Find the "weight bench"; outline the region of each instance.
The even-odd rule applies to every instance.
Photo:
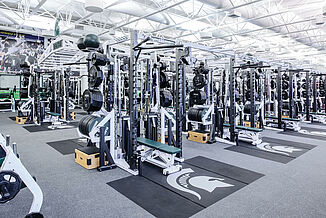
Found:
[[[137,150],[141,151],[141,158],[142,162],[145,161],[155,165],[159,167],[163,168],[163,174],[166,175],[176,172],[180,171],[183,167],[180,165],[176,165],[175,162],[175,158],[176,154],[181,153],[182,149],[171,146],[152,140],[140,137],[137,137],[137,142],[141,147],[141,148]]]
[[[252,143],[253,145],[257,145],[262,143],[261,137],[260,134],[263,130],[263,129],[251,127],[239,126],[235,126],[235,129],[240,130],[238,133],[238,139],[244,141]],[[229,128],[230,126],[230,124],[223,124],[223,126]],[[223,134],[227,136],[230,134],[227,132],[226,132]]]
[[[282,121],[284,121],[284,129],[285,131],[288,127],[294,130],[294,131],[298,131],[302,128],[299,125],[300,119],[292,118],[286,118],[282,117]],[[270,116],[266,116],[265,118],[275,120],[279,119],[277,118],[279,117]]]
[[[45,112],[48,116],[49,114],[49,121],[51,122],[51,126],[49,126],[49,128],[54,129],[62,124],[59,120],[59,119],[61,115],[62,114],[51,112]]]
[[[300,120],[301,119],[291,118],[282,117],[282,120],[288,121],[292,121],[299,122]],[[267,116],[264,118],[273,119],[278,119],[278,117],[271,116]]]
[[[326,124],[326,113],[316,112],[309,112],[309,114],[311,117],[311,122],[315,122],[314,121],[316,118],[317,122],[321,123]],[[300,112],[298,113],[302,114],[302,120],[304,120],[306,116],[306,112]]]

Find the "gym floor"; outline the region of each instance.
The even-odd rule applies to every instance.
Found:
[[[211,144],[201,144],[184,140],[183,154],[186,159],[201,155],[208,158],[264,174],[265,176],[228,196],[193,216],[196,217],[326,217],[326,141],[283,135],[270,130],[265,130],[263,134],[265,136],[293,141],[294,145],[297,141],[318,146],[301,156],[286,164],[271,161],[223,149],[231,145],[219,143]],[[96,170],[86,170],[74,162],[74,154],[64,156],[45,143],[47,142],[78,138],[76,129],[68,129],[30,133],[8,117],[17,115],[15,113],[0,113],[0,132],[5,135],[10,135],[12,142],[17,142],[18,152],[23,163],[32,175],[36,177],[38,183],[42,189],[44,196],[42,212],[45,217],[126,217],[154,217],[151,214],[106,184],[106,183],[126,177],[131,175],[120,169],[116,169],[100,173]],[[0,206],[1,217],[23,217],[27,214],[32,201],[32,194],[25,188],[10,202]],[[326,127],[309,124],[304,124],[313,127],[326,129]]]

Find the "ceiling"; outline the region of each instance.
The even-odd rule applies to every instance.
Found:
[[[118,41],[127,36],[130,29],[136,29],[153,36],[180,42],[190,42],[211,48],[211,52],[195,50],[197,57],[215,57],[217,53],[243,55],[252,56],[271,63],[322,70],[326,71],[326,42],[325,38],[326,32],[322,10],[326,2],[321,0],[193,0],[102,0],[104,11],[100,13],[92,13],[85,10],[85,0],[0,0],[0,23],[3,29],[28,33],[32,34],[49,36],[53,35],[56,19],[60,19],[59,25],[61,34],[79,37],[88,33],[94,33],[99,34],[102,40]]]

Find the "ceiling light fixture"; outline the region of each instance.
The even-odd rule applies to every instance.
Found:
[[[317,17],[316,17],[315,21],[315,25],[322,25],[326,22],[324,22],[324,18],[320,16],[319,16]]]
[[[85,9],[90,12],[95,13],[99,13],[103,12],[103,0],[85,0]]]

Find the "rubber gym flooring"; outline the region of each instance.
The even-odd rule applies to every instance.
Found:
[[[0,133],[11,135],[12,141],[18,144],[18,152],[22,161],[31,174],[35,176],[44,193],[42,212],[46,217],[139,217],[154,217],[153,208],[158,207],[164,212],[178,205],[186,199],[189,204],[189,197],[183,196],[175,192],[171,192],[175,199],[184,199],[171,204],[166,204],[165,199],[159,199],[160,191],[165,186],[159,185],[156,191],[149,186],[155,186],[153,175],[142,177],[132,177],[126,172],[120,169],[116,169],[100,173],[95,170],[89,171],[76,164],[74,160],[74,154],[50,146],[51,142],[75,140],[79,137],[75,128],[52,131],[39,131],[31,133],[7,117],[15,114],[6,112],[0,114]],[[287,134],[279,134],[275,131],[267,130],[263,132],[264,137],[283,140],[316,146],[285,164],[237,152],[226,150],[230,145],[220,143],[210,144],[201,144],[184,140],[183,153],[189,168],[210,171],[212,177],[216,176],[208,166],[198,167],[199,163],[194,164],[190,161],[202,157],[253,172],[257,175],[265,175],[249,183],[222,198],[215,198],[216,202],[210,201],[198,210],[199,205],[192,207],[192,211],[185,211],[179,216],[209,217],[326,217],[326,144],[325,140],[308,138],[304,136],[295,136]],[[23,217],[28,213],[32,200],[32,196],[28,190],[24,189],[12,201],[0,206],[1,217]],[[128,198],[125,193],[121,193],[111,186],[123,180],[128,180],[128,189],[139,188],[135,191],[148,204],[149,208],[142,207],[135,199]],[[144,186],[139,186],[136,180],[146,180],[151,182]],[[326,132],[326,127],[307,124],[303,124],[313,128],[323,128]],[[225,182],[231,182],[232,178],[217,174],[223,177]],[[145,196],[152,195],[151,207]]]

